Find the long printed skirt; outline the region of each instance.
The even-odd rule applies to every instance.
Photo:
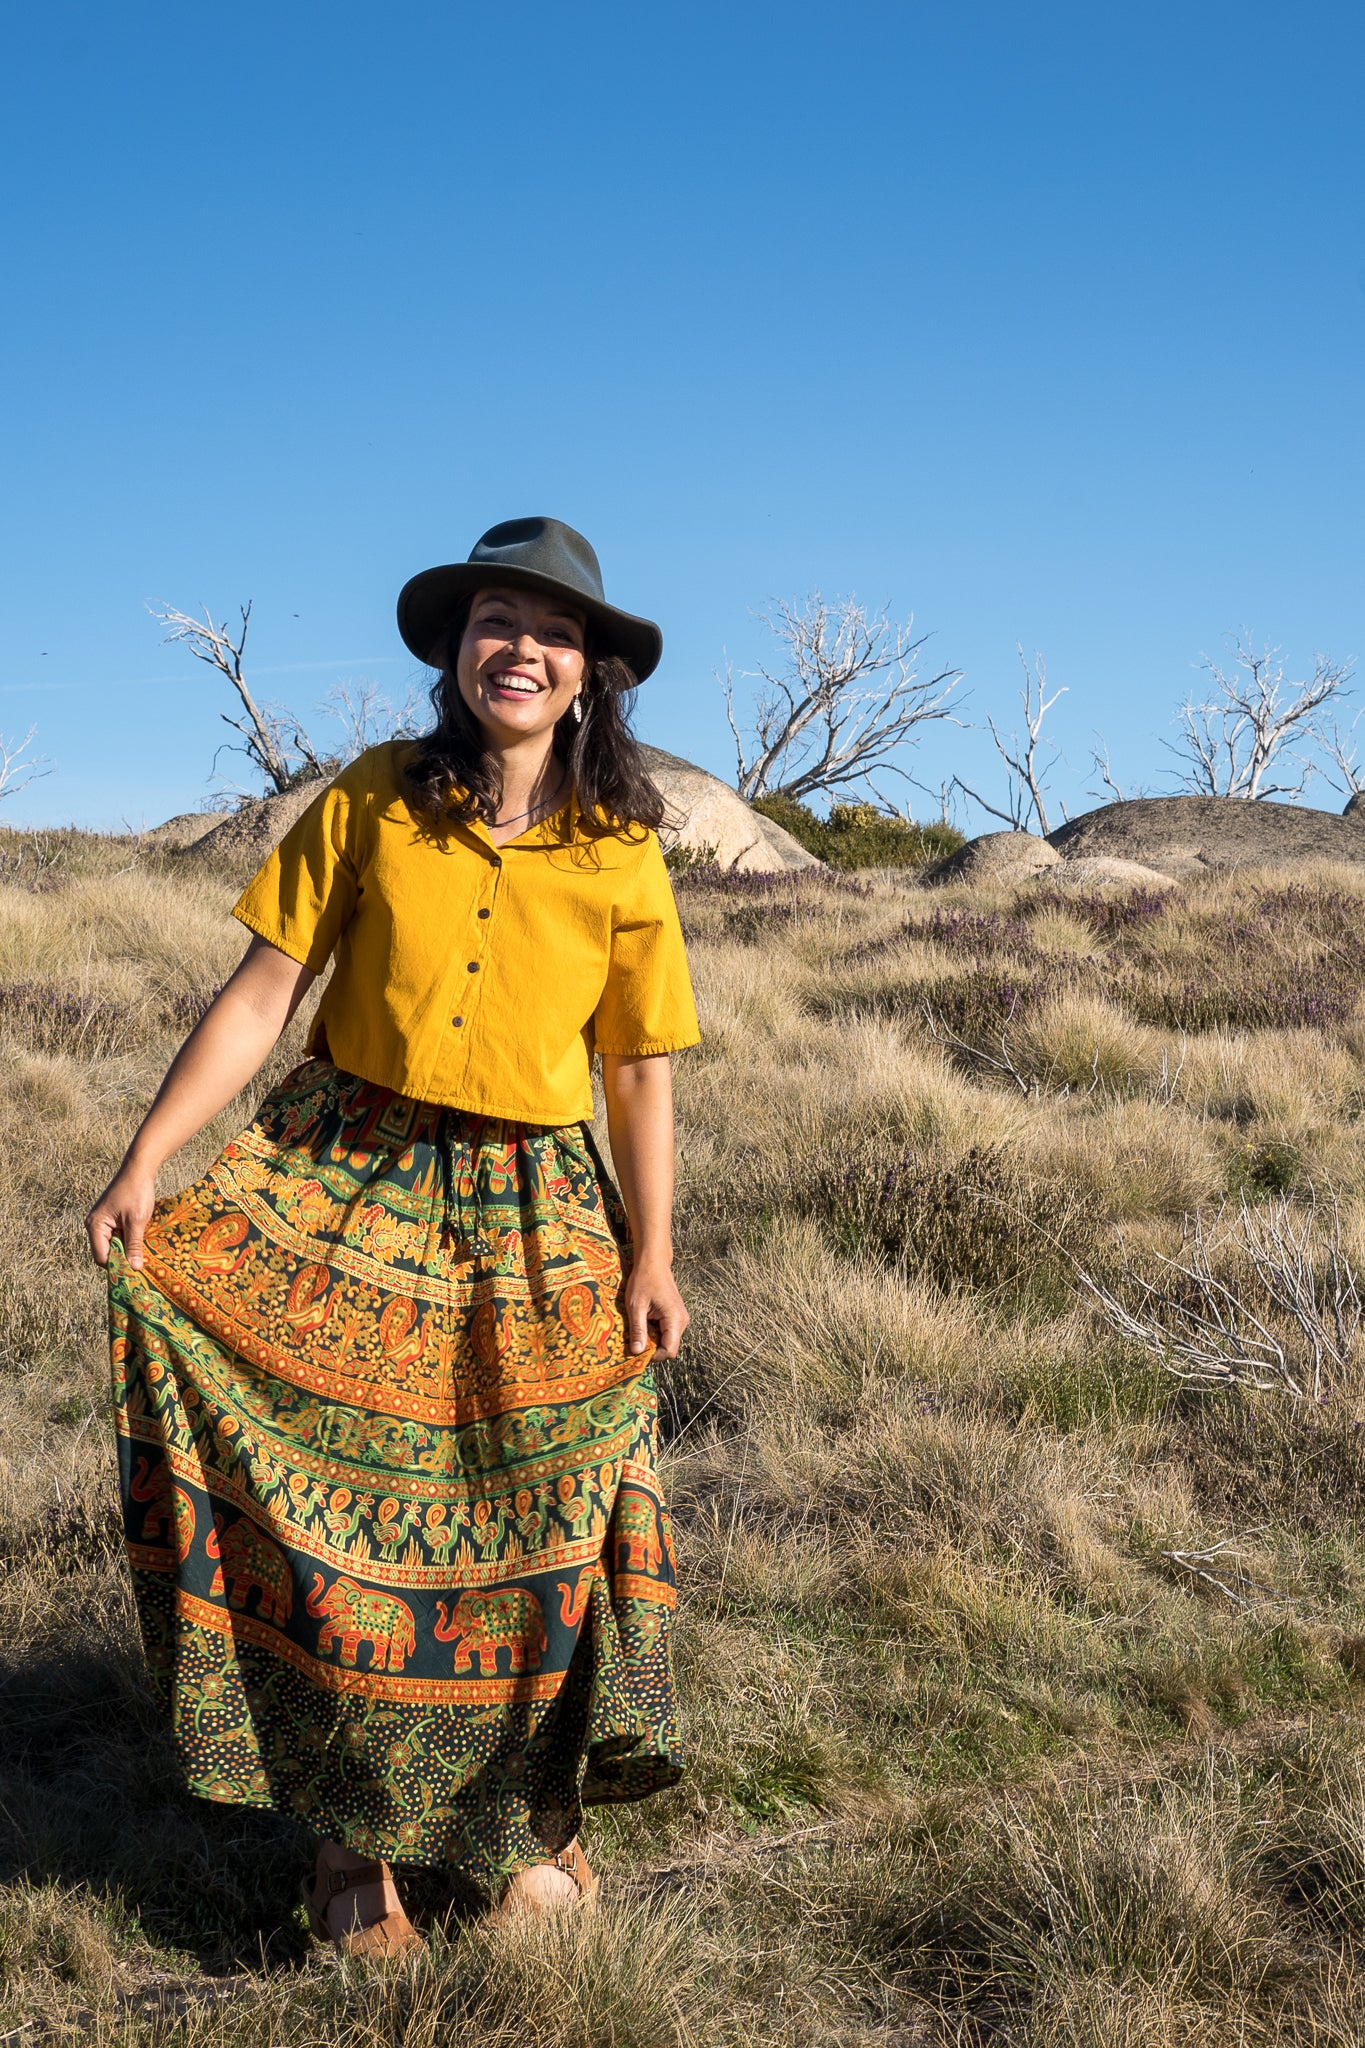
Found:
[[[632,1800],[675,1782],[681,1771],[669,1660],[669,1620],[675,1597],[670,1526],[655,1470],[656,1400],[647,1356],[626,1356],[620,1301],[625,1219],[583,1127],[526,1127],[420,1103],[311,1059],[287,1078],[200,1182],[157,1206],[141,1271],[111,1260],[112,1355],[125,1526],[144,1644],[190,1790],[212,1800],[283,1809],[364,1853],[494,1877],[547,1857],[576,1835],[583,1804]]]

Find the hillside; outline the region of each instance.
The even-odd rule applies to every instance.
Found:
[[[1365,2028],[1365,1530],[1365,1354],[1351,1355],[1347,1265],[1365,1262],[1364,868],[1342,866],[1200,878],[1169,892],[917,887],[906,876],[724,875],[701,867],[679,880],[706,1042],[679,1061],[681,1278],[696,1326],[663,1388],[682,1587],[678,1670],[691,1771],[673,1794],[590,1821],[604,1904],[593,1922],[518,1934],[473,1925],[469,1898],[429,1888],[433,1948],[415,1968],[364,1977],[309,1946],[296,1900],[302,1843],[287,1820],[182,1800],[147,1699],[118,1548],[99,1281],[85,1262],[80,1221],[184,1029],[239,956],[231,867],[90,834],[0,835],[0,2039],[136,2041],[207,2044],[626,2048],[1004,2043],[1039,2048],[1212,2048],[1300,2040],[1349,2048]],[[1278,1385],[1187,1384],[1102,1314],[1085,1281],[1176,1335],[1218,1301],[1255,1309],[1283,1355]],[[1337,1226],[1346,1317],[1315,1393],[1304,1329],[1257,1292],[1255,1248],[1305,1237],[1318,1261]],[[240,1103],[165,1178],[189,1178],[248,1113]],[[1186,1218],[1223,1212],[1200,1276]],[[265,1081],[297,1055],[297,1018]]]

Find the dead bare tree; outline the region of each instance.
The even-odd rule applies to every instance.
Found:
[[[0,799],[15,795],[35,781],[51,772],[51,765],[45,756],[27,754],[37,734],[37,726],[32,724],[21,740],[0,736]]]
[[[1312,678],[1287,682],[1278,647],[1256,647],[1245,627],[1230,643],[1234,659],[1231,672],[1205,654],[1200,660],[1212,686],[1201,702],[1188,699],[1179,711],[1180,739],[1161,743],[1183,763],[1181,787],[1196,794],[1263,800],[1277,795],[1300,796],[1316,768],[1303,749],[1323,743],[1323,710],[1343,696],[1354,672],[1350,663],[1337,663],[1315,653]],[[1290,763],[1298,770],[1296,781],[1267,779]]]
[[[430,720],[422,700],[426,693],[413,689],[397,709],[384,691],[369,678],[337,681],[316,709],[340,724],[344,738],[339,760],[347,764],[365,750],[395,736],[413,733]]]
[[[851,598],[827,602],[817,591],[801,605],[775,600],[762,616],[784,650],[785,662],[777,672],[760,666],[752,680],[760,682],[747,742],[735,715],[733,679],[728,669],[723,683],[727,716],[736,746],[738,791],[748,802],[764,795],[782,795],[798,801],[819,793],[877,790],[873,775],[880,770],[911,779],[893,757],[929,721],[954,719],[948,703],[962,678],[959,670],[946,668],[922,677],[915,664],[928,636],[912,637],[912,621],[896,625],[885,612],[871,613]]]
[[[938,822],[946,827],[955,828],[956,821],[955,812],[954,784],[952,779],[942,779],[937,788],[932,788],[912,776],[908,778],[912,786],[922,791],[938,806]],[[904,811],[907,822],[913,822],[908,802]]]
[[[241,629],[234,640],[226,624],[215,624],[206,606],[202,620],[166,605],[146,607],[154,619],[167,628],[164,641],[184,643],[192,655],[224,675],[237,694],[245,715],[240,719],[222,712],[223,721],[242,736],[242,743],[233,750],[245,753],[277,793],[316,778],[325,778],[336,765],[332,758],[319,757],[308,734],[295,715],[278,706],[258,705],[249,688],[243,671],[243,655],[252,607],[250,601],[240,608]]]
[[[1350,798],[1359,797],[1365,790],[1365,768],[1359,761],[1357,744],[1352,736],[1362,714],[1357,714],[1344,734],[1337,722],[1321,726],[1317,735],[1319,745],[1337,772],[1322,770],[1325,780]]]
[[[1050,741],[1051,759],[1041,762],[1042,728],[1047,713],[1066,691],[1065,686],[1054,691],[1050,697],[1045,695],[1046,671],[1041,654],[1035,653],[1033,668],[1024,655],[1021,643],[1016,643],[1026,682],[1019,695],[1024,709],[1025,740],[1012,731],[1007,742],[988,715],[987,725],[1007,773],[1006,809],[991,804],[958,777],[953,778],[962,793],[1014,831],[1027,831],[1033,823],[1044,838],[1051,829],[1046,806],[1046,780],[1061,755],[1061,749]]]
[[[1099,780],[1101,789],[1089,788],[1087,794],[1098,796],[1105,791],[1114,802],[1126,802],[1151,796],[1154,792],[1146,786],[1136,785],[1124,790],[1112,769],[1108,745],[1100,735],[1096,733],[1091,750],[1091,765]]]
[[[1108,745],[1100,735],[1096,734],[1091,749],[1091,764],[1101,786],[1098,790],[1091,786],[1086,793],[1097,797],[1106,792],[1113,801],[1126,802],[1150,796],[1154,792],[1140,784],[1124,790],[1112,769]]]

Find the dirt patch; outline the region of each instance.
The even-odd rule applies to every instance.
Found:
[[[249,802],[186,848],[192,858],[205,857],[229,862],[246,870],[261,866],[304,810],[329,785],[316,778],[277,795]]]

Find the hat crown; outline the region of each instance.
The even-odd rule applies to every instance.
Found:
[[[564,523],[548,517],[527,517],[500,522],[483,534],[470,552],[468,563],[495,570],[503,568],[544,577],[598,603],[606,601],[598,556],[585,537]]]

